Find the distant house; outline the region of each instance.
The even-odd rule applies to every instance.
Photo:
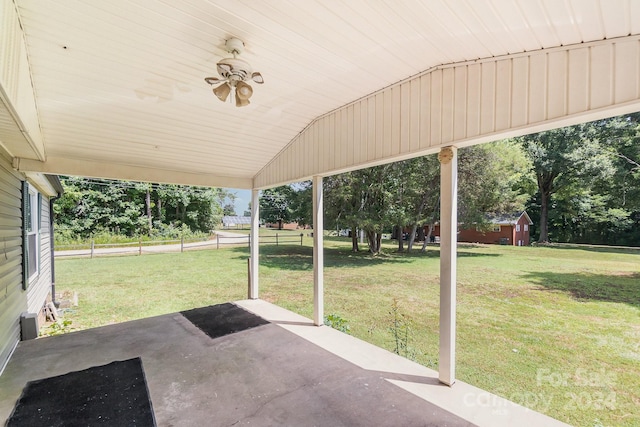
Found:
[[[296,222],[291,222],[287,223],[283,222],[281,223],[275,222],[277,223],[266,223],[265,226],[267,228],[271,228],[285,230],[295,230],[301,228],[305,228],[307,227],[302,227]]]
[[[517,246],[526,246],[530,244],[530,227],[533,223],[525,210],[523,212],[515,214],[489,218],[490,225],[488,229],[483,230],[476,227],[464,228],[460,228],[458,232],[458,242],[464,242],[494,244],[510,245]],[[433,236],[440,237],[440,232],[439,225],[435,225],[433,232]]]
[[[53,288],[53,232],[51,211],[52,201],[63,192],[62,187],[57,177],[35,173],[20,173],[15,170],[0,146],[0,192],[2,199],[0,206],[0,235],[2,239],[2,260],[0,264],[0,372],[19,340],[34,338],[44,318],[44,305],[52,298]]]

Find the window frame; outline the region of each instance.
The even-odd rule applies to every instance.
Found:
[[[23,248],[22,252],[23,272],[23,289],[27,289],[32,280],[38,277],[40,273],[40,266],[41,262],[40,257],[41,238],[42,224],[42,196],[34,186],[30,185],[27,181],[23,181],[22,191],[23,223]]]

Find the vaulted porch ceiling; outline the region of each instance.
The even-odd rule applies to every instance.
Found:
[[[638,61],[640,25],[640,2],[636,0],[520,0],[371,2],[367,1],[226,1],[222,0],[148,1],[144,0],[86,1],[0,0],[2,27],[0,41],[0,140],[19,170],[242,188],[264,187],[301,178],[383,162],[392,158],[435,152],[441,141],[401,153],[389,150],[345,164],[328,160],[307,167],[300,159],[320,153],[337,159],[344,145],[326,146],[325,140],[352,140],[353,134],[322,134],[301,135],[329,113],[427,70],[456,69],[454,65],[513,58],[596,42],[610,47],[624,42],[627,48],[607,54],[588,52],[582,62],[588,69],[587,78],[593,78],[593,70],[602,71],[613,98],[595,112],[598,117],[639,109]],[[218,101],[202,78],[215,74],[215,63],[226,55],[223,42],[232,36],[245,40],[246,50],[241,56],[263,74],[266,84],[255,87],[250,106],[240,108]],[[562,68],[545,63],[526,66],[527,76],[546,76]],[[323,147],[312,153],[304,146],[284,149],[300,135]],[[631,89],[623,99],[616,100],[615,82],[624,79]],[[380,119],[388,111],[399,111],[403,92],[379,111]],[[568,108],[557,118],[581,119]],[[447,107],[439,101],[428,103],[431,112]],[[499,133],[488,133],[467,143],[490,139]],[[516,90],[520,80],[512,79],[508,87]],[[470,108],[466,98],[454,108]],[[522,133],[528,122],[517,128]]]

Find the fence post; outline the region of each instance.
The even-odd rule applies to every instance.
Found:
[[[249,234],[248,237],[248,246],[250,249],[251,245],[251,234]]]
[[[185,252],[184,251],[184,235],[181,235],[181,253]]]
[[[91,256],[89,257],[93,258],[94,254],[94,240],[91,240]]]
[[[142,253],[142,241],[140,236],[139,241],[139,255],[143,254]]]
[[[276,246],[278,246],[278,234],[277,232],[275,236],[276,238]]]
[[[301,233],[300,235],[301,247],[303,244],[303,233]]]
[[[220,234],[216,233],[216,249],[219,249],[219,235]]]

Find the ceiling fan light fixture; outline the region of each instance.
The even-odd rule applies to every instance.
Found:
[[[225,41],[225,46],[227,50],[227,52],[231,53],[235,55],[237,54],[241,54],[244,50],[245,45],[243,41],[237,38],[233,37],[230,38]]]
[[[221,60],[216,64],[218,73],[223,79],[227,79],[234,78],[241,80],[245,80],[249,78],[252,74],[252,69],[250,64],[243,60],[233,57],[235,58],[225,58]]]
[[[260,84],[264,84],[264,80],[260,72],[254,72],[249,63],[236,57],[244,51],[244,44],[241,40],[234,38],[229,38],[225,44],[228,52],[232,54],[233,58],[222,58],[216,65],[218,73],[220,77],[208,77],[204,80],[211,85],[220,85],[214,88],[213,92],[221,101],[225,102],[230,94],[232,88],[235,89],[236,106],[245,106],[249,104],[249,99],[253,93],[252,87],[245,82],[250,81]]]
[[[226,81],[225,83],[217,87],[213,88],[213,92],[222,102],[226,101],[231,91],[231,86]]]
[[[249,105],[250,101],[249,100],[253,93],[253,90],[251,86],[245,82],[239,81],[236,85],[235,93],[236,99],[236,106],[239,107]]]
[[[239,97],[237,93],[236,94],[236,107],[241,107],[249,105],[250,103],[249,99],[244,99]]]

